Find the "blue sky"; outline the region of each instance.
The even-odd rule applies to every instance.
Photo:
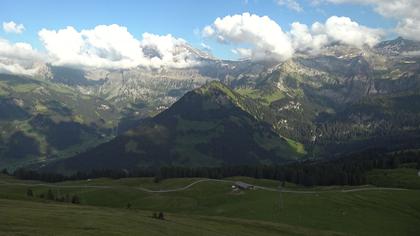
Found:
[[[297,21],[309,25],[316,21],[323,22],[331,16],[346,16],[362,25],[373,28],[389,29],[395,27],[398,22],[393,18],[386,18],[379,14],[369,5],[357,4],[320,4],[316,6],[305,0],[297,1],[304,11],[298,12],[290,9],[285,5],[280,5],[274,0],[215,0],[209,1],[187,0],[121,1],[91,0],[77,1],[48,1],[44,0],[32,1],[12,0],[14,1],[2,1],[0,8],[0,22],[7,22],[12,21],[25,26],[25,31],[20,34],[7,33],[1,30],[0,37],[13,42],[28,42],[35,48],[42,51],[43,47],[37,34],[41,29],[58,30],[72,25],[76,30],[91,29],[98,25],[105,25],[116,24],[127,27],[130,33],[139,39],[142,33],[147,32],[161,35],[170,34],[184,39],[194,46],[199,47],[202,42],[210,45],[215,55],[222,58],[234,58],[235,56],[231,51],[232,46],[221,44],[209,38],[204,38],[197,32],[202,30],[205,26],[213,23],[216,18],[247,12],[261,16],[268,16],[278,24],[285,31],[289,31],[291,23]]]

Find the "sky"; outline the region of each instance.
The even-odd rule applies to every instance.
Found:
[[[290,58],[295,52],[304,50],[315,52],[331,42],[339,42],[358,47],[372,46],[380,41],[400,36],[420,41],[420,1],[416,0],[210,0],[180,0],[120,1],[94,0],[52,1],[46,0],[30,1],[17,0],[9,1],[5,0],[0,3],[0,21],[3,27],[0,31],[0,70],[30,70],[34,60],[46,61],[51,63],[110,68],[129,67],[139,65],[184,67],[194,63],[188,52],[176,50],[177,46],[187,43],[196,48],[204,50],[219,58],[226,59],[239,59],[248,58],[258,60],[270,57],[279,60]],[[151,50],[158,57],[153,58],[146,53]]]

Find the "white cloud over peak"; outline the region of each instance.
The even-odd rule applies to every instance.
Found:
[[[187,67],[193,65],[195,62],[193,55],[183,46],[187,43],[182,39],[176,38],[169,34],[164,36],[161,36],[148,33],[144,33],[141,40],[134,37],[125,27],[114,24],[110,25],[99,25],[92,29],[87,29],[79,31],[70,26],[66,28],[58,30],[52,30],[42,29],[38,34],[53,64],[60,65],[68,65],[85,67],[106,68],[130,68],[138,66],[155,67],[167,66],[172,67]]]
[[[41,55],[36,51],[34,50],[30,44],[26,43],[19,42],[14,44],[9,42],[9,41],[2,39],[0,39],[0,57],[2,57],[12,59],[22,60],[31,59],[29,60],[37,59],[41,59]]]
[[[26,28],[22,25],[24,24],[18,24],[13,21],[9,21],[11,22],[3,22],[3,30],[7,33],[12,33],[21,34],[25,29]]]
[[[406,18],[399,22],[395,30],[401,36],[405,38],[412,39],[420,41],[420,19]]]
[[[240,15],[229,15],[222,18],[217,18],[212,25],[206,26],[203,30],[203,35],[206,37],[211,37],[215,38],[222,43],[245,44],[249,44],[252,48],[245,54],[252,54],[249,56],[255,59],[263,59],[272,58],[280,60],[286,59],[292,56],[294,52],[289,36],[287,35],[277,23],[266,16],[261,17],[257,15],[248,13],[244,13]],[[235,50],[240,54],[240,51],[245,52],[244,50],[239,48]]]
[[[281,61],[290,58],[297,51],[306,51],[317,52],[325,46],[329,44],[337,42],[357,47],[372,46],[379,42],[383,34],[382,30],[368,28],[368,27],[361,25],[347,17],[343,17],[333,16],[327,19],[325,23],[316,22],[310,27],[304,24],[297,22],[291,23],[291,28],[289,32],[284,32],[276,22],[265,16],[252,15],[248,13],[244,13],[240,15],[226,16],[222,18],[217,18],[212,25],[206,26],[203,30],[203,36],[215,38],[221,43],[238,45],[239,47],[231,51],[243,58],[249,58],[258,60],[273,58]],[[249,47],[243,47],[245,45]]]
[[[316,32],[319,33],[315,35],[313,31],[318,31],[317,27],[325,27],[319,23],[314,25],[311,30],[307,25],[299,23],[300,22],[295,22],[291,24],[291,29],[289,33],[291,37],[293,44],[294,48],[298,51],[312,51],[317,52],[330,41],[327,35],[320,32]]]
[[[349,3],[350,4],[358,4],[369,5],[373,6],[374,10],[381,15],[388,18],[392,18],[397,19],[398,23],[395,30],[398,34],[406,38],[420,40],[420,0],[323,0],[337,4]]]
[[[193,65],[197,63],[193,54],[188,50],[187,43],[184,39],[176,38],[169,34],[162,36],[148,33],[144,33],[142,36],[141,47],[144,53],[148,49],[153,49],[156,55],[151,56],[147,54],[146,66],[148,64],[153,67],[159,67],[163,66],[176,67],[178,68],[183,67],[188,67]],[[151,60],[149,63],[147,60]]]
[[[295,0],[276,0],[276,3],[281,6],[286,6],[288,8],[297,12],[302,12],[303,10],[303,9],[299,3]]]
[[[292,23],[290,32],[289,33],[296,51],[311,51],[316,52],[326,45],[337,42],[357,47],[369,46],[371,47],[378,43],[383,35],[383,31],[378,29],[372,29],[361,25],[347,17],[331,16],[333,17],[328,18],[325,23],[316,22],[309,28],[307,25],[296,22]]]
[[[43,60],[43,56],[31,47],[33,46],[26,43],[11,43],[8,41],[0,38],[0,73],[22,74],[27,75],[32,75],[36,73]]]
[[[373,46],[379,42],[383,34],[381,30],[377,29],[373,29],[360,25],[356,22],[347,17],[342,17],[332,16],[326,20],[325,25],[317,22],[312,25],[312,30],[315,35],[326,35],[329,39],[329,41],[334,41],[358,47],[361,47],[365,45]]]

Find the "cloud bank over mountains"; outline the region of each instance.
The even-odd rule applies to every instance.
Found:
[[[162,36],[148,33],[144,33],[141,39],[137,39],[130,33],[126,27],[114,24],[110,25],[99,25],[92,29],[78,31],[70,26],[64,29],[57,30],[52,30],[42,29],[39,33],[39,37],[50,57],[51,62],[58,65],[68,65],[86,67],[106,68],[110,69],[119,68],[130,68],[138,66],[149,66],[154,68],[163,66],[176,67],[187,67],[194,63],[194,59],[187,49],[182,46],[186,45],[186,41],[180,38],[176,38],[169,34]]]
[[[109,25],[99,25],[93,28],[78,30],[71,26],[59,29],[41,29],[37,34],[43,48],[35,50],[30,44],[21,42],[15,43],[0,38],[0,72],[33,75],[45,63],[83,68],[124,69],[140,66],[152,68],[168,67],[181,68],[191,67],[200,63],[195,52],[184,39],[175,37],[170,34],[164,35],[158,35],[146,32],[138,36],[132,35],[126,27],[115,24]],[[340,43],[360,48],[373,46],[385,37],[389,30],[369,28],[347,17],[341,16],[331,16],[323,22],[315,22],[310,25],[294,22],[290,24],[290,29],[285,30],[275,21],[267,16],[262,16],[249,13],[221,16],[201,29],[201,35],[206,41],[201,43],[201,48],[206,51],[212,50],[207,41],[212,40],[221,44],[230,45],[231,51],[242,59],[283,61],[300,52],[315,54],[320,52],[325,47],[334,43]],[[375,12],[385,17],[395,19],[397,23],[392,32],[409,39],[420,40],[420,15],[417,11],[420,7],[420,0],[312,0],[313,4],[358,4],[371,6]],[[3,29],[6,34],[22,34],[25,30],[24,26],[13,21],[3,22]],[[299,12],[305,11],[297,1],[275,1],[278,5],[293,9]]]
[[[149,33],[144,33],[141,39],[136,38],[130,33],[126,27],[114,24],[110,25],[99,25],[92,29],[78,31],[74,28],[70,26],[63,29],[55,30],[42,29],[38,33],[39,38],[45,48],[45,52],[41,53],[34,49],[30,44],[24,43],[11,43],[5,40],[0,40],[0,72],[23,74],[30,75],[36,73],[39,66],[45,63],[50,63],[54,65],[63,65],[81,68],[124,69],[140,66],[155,68],[164,67],[180,68],[193,66],[198,63],[195,57],[187,47],[187,42],[180,38],[176,38],[171,35],[157,35]]]
[[[206,26],[203,30],[203,36],[216,39],[220,43],[239,45],[248,45],[249,48],[238,47],[233,51],[245,58],[249,58],[258,60],[270,58],[280,60],[284,60],[292,57],[294,53],[298,51],[302,52],[309,51],[313,53],[317,52],[327,45],[338,42],[360,48],[364,46],[373,46],[379,42],[384,34],[382,30],[378,29],[372,29],[361,25],[347,17],[343,17],[333,16],[327,19],[325,23],[315,22],[310,27],[304,24],[297,22],[291,23],[291,30],[288,32],[283,31],[277,23],[266,16],[260,16],[248,13],[244,13],[239,15],[226,16],[222,18],[217,18],[212,25]]]

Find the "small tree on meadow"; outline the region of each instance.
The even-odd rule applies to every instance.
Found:
[[[165,219],[164,214],[163,212],[159,212],[158,219],[163,220]]]
[[[159,175],[156,175],[154,178],[154,183],[159,183],[162,179],[163,178]]]
[[[51,189],[49,189],[47,193],[47,200],[55,200],[55,197]]]
[[[80,204],[80,199],[77,195],[73,195],[71,202],[74,204]]]
[[[32,189],[27,189],[27,196],[29,197],[33,197],[33,193]]]

